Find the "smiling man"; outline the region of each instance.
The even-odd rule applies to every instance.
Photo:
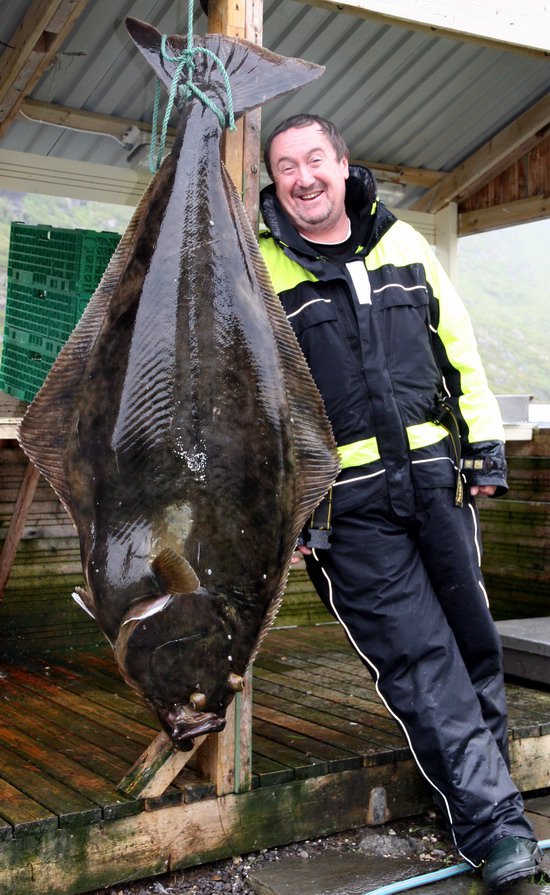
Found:
[[[507,491],[503,430],[497,403],[489,390],[466,309],[423,237],[380,204],[370,170],[349,165],[346,143],[330,122],[310,114],[284,120],[269,137],[263,155],[273,184],[262,191],[261,208],[267,229],[260,234],[260,247],[272,279],[324,401],[338,446],[342,470],[330,496],[318,507],[300,550],[319,596],[341,625],[377,684],[378,692],[404,731],[413,754],[449,822],[458,850],[474,866],[483,866],[483,879],[492,888],[501,888],[534,872],[542,856],[508,769],[508,738],[500,640],[490,614],[480,566],[481,552],[475,494],[498,495]]]

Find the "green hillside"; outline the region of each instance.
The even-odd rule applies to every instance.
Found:
[[[550,401],[550,368],[548,335],[550,331],[550,220],[463,238],[459,242],[459,289],[472,317],[481,353],[492,389],[499,394],[530,394],[539,401]],[[9,240],[9,223],[14,220],[27,223],[123,232],[132,212],[131,208],[60,198],[0,191],[0,333],[6,286],[6,270]]]
[[[525,225],[462,238],[459,242],[459,289],[472,317],[481,353],[491,386],[497,394],[530,394],[539,401],[550,401],[550,219]]]

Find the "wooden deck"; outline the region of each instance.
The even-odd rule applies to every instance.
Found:
[[[65,895],[273,845],[417,813],[430,805],[430,796],[411,759],[402,734],[377,697],[372,682],[342,636],[340,628],[332,624],[271,631],[253,670],[252,791],[216,798],[213,785],[191,768],[184,769],[161,798],[134,800],[117,791],[117,784],[158,732],[152,715],[122,681],[107,648],[84,652],[67,650],[0,665],[0,891],[13,895]],[[550,693],[517,685],[508,685],[514,777],[524,791],[550,786]]]

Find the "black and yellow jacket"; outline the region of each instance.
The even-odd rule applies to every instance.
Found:
[[[503,429],[498,405],[487,384],[468,313],[424,237],[407,224],[400,221],[377,200],[375,183],[368,168],[352,167],[346,185],[346,206],[365,234],[363,245],[346,261],[324,257],[297,233],[282,211],[272,185],[261,191],[262,216],[268,229],[260,233],[260,248],[272,279],[324,401],[338,446],[343,471],[335,489],[346,483],[361,485],[341,490],[339,504],[346,492],[352,502],[388,489],[395,512],[405,516],[411,511],[416,487],[455,486],[461,457],[469,484],[496,484],[498,494],[506,490]]]

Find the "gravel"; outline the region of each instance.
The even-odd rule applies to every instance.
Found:
[[[228,859],[130,883],[122,883],[89,893],[89,895],[254,895],[253,891],[247,884],[247,879],[252,870],[266,862],[283,860],[290,856],[297,856],[305,861],[315,855],[329,851],[340,853],[359,851],[369,855],[416,857],[427,863],[427,870],[446,864],[454,864],[461,860],[448,840],[440,816],[433,811],[425,815],[376,828],[366,827],[331,836],[292,844],[284,847],[265,849],[253,854],[236,855]]]

